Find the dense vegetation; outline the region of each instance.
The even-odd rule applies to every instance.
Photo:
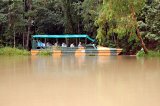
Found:
[[[156,51],[160,50],[160,0],[0,0],[0,47],[10,46],[11,47],[16,47],[22,49],[26,49],[30,50],[31,46],[31,35],[36,34],[79,34],[86,33],[93,38],[97,39],[99,45],[110,47],[118,47],[123,48],[125,54],[134,54],[143,48],[144,52],[148,54],[148,49]]]
[[[11,56],[15,56],[19,55],[17,56],[21,55],[25,56],[30,55],[30,52],[26,50],[22,50],[15,48],[7,47],[3,47],[5,48],[0,48],[0,55]]]
[[[140,51],[135,55],[138,57],[160,57],[160,51],[149,51],[148,54],[144,54],[146,53],[144,51]]]

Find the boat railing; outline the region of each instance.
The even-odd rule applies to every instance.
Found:
[[[79,49],[79,47],[52,47],[52,50],[61,50],[64,51],[62,50],[67,51],[73,51]]]
[[[38,50],[43,50],[46,51],[44,50],[48,51],[52,51],[50,52],[58,50],[63,51],[73,51],[85,49],[86,50],[97,50],[96,46],[92,44],[88,45],[86,45],[82,47],[76,47],[78,46],[74,47],[66,47],[56,46],[42,47]]]
[[[38,49],[41,50],[46,51],[44,50],[49,51],[59,50],[64,51],[74,51],[80,49],[84,49],[84,47],[65,47],[55,46],[51,46],[49,47],[42,48]]]

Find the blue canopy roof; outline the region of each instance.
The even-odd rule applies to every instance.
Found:
[[[86,38],[93,42],[96,41],[88,36],[89,35],[83,34],[75,34],[73,35],[67,34],[63,35],[33,35],[33,38]]]

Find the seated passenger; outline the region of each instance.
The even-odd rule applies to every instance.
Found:
[[[62,47],[66,47],[66,44],[64,43],[62,43]]]
[[[74,46],[75,48],[74,44],[75,43],[73,43],[69,46],[73,48]]]
[[[58,42],[57,41],[54,45],[56,48],[58,46]]]
[[[81,42],[79,42],[78,47],[81,48],[82,47]]]
[[[41,47],[44,49],[45,47],[45,42],[44,44],[43,42]]]
[[[62,43],[62,47],[65,47],[65,43]]]
[[[47,41],[46,47],[50,47],[52,45],[48,42]]]
[[[64,47],[67,47],[67,44],[65,44]]]

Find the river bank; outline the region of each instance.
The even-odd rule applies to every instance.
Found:
[[[140,51],[135,55],[138,57],[160,57],[160,51],[149,51],[148,54],[144,54],[146,53],[144,51]]]
[[[5,48],[0,48],[0,55],[14,56],[18,55],[22,55],[27,56],[25,55],[30,55],[30,51],[29,51],[22,49],[15,48],[9,47],[3,47]]]

